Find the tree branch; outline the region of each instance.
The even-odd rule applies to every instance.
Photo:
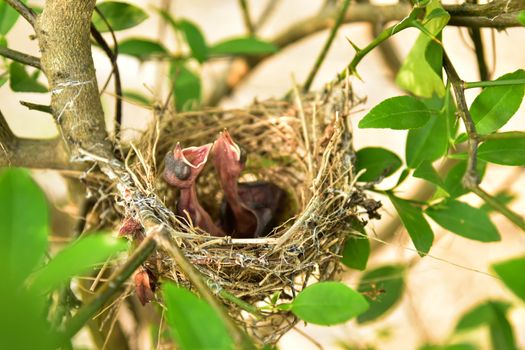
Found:
[[[525,2],[521,3],[517,0],[512,0],[513,4],[510,8],[515,12],[489,17],[494,11],[495,5],[466,5],[444,5],[444,9],[450,13],[451,17],[448,25],[455,26],[463,26],[476,28],[487,27],[501,29],[511,27],[518,27],[522,26],[517,17],[520,9],[525,9]],[[342,22],[346,24],[359,22],[384,23],[403,20],[413,10],[409,3],[403,2],[393,5],[351,4]],[[333,19],[337,14],[337,9],[333,8],[317,15],[295,23],[270,40],[273,44],[282,49],[320,31],[332,28]],[[249,73],[256,66],[269,56],[262,56],[247,62],[250,69],[237,79],[235,85],[229,85],[225,78],[217,81],[215,90],[206,103],[212,106],[217,105],[223,97],[229,95],[232,91]],[[476,7],[482,6],[481,10]],[[497,3],[502,3],[498,0]]]
[[[464,93],[464,83],[460,78],[445,51],[443,53],[443,65],[454,91],[459,116],[462,120],[468,135],[468,154],[467,169],[462,181],[464,187],[470,190],[484,201],[495,210],[499,212],[525,232],[525,222],[523,218],[492,196],[479,187],[480,179],[477,170],[477,153],[478,145],[480,141],[480,137],[477,133],[474,122],[470,114],[466,101]]]
[[[71,169],[72,167],[67,157],[67,154],[60,139],[38,140],[19,138],[14,135],[8,125],[2,113],[0,111],[0,167],[14,166],[36,168],[59,169]]]
[[[21,52],[7,48],[8,47],[0,47],[0,56],[3,56],[10,59],[21,63],[27,65],[34,67],[38,69],[41,69],[40,59],[38,59],[38,58]]]
[[[82,148],[107,157],[112,156],[112,146],[108,139],[91,52],[91,44],[89,39],[91,18],[96,0],[79,0],[73,1],[47,0],[43,11],[35,23],[35,29],[42,55],[41,60],[42,68],[47,77],[52,95],[51,106],[62,136],[72,156],[78,155],[78,149]]]
[[[26,6],[25,4],[18,0],[4,0],[21,15],[34,27],[35,23],[36,15],[33,11],[33,10]]]
[[[337,16],[336,21],[330,32],[329,36],[326,41],[309,74],[303,86],[303,92],[308,92],[318,71],[328,52],[335,38],[336,34],[342,23],[349,6],[351,0],[345,0]]]

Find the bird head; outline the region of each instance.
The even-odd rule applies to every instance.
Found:
[[[227,130],[223,130],[215,142],[213,148],[215,166],[221,178],[228,178],[237,180],[245,166],[246,160],[246,153],[239,145],[234,142]]]
[[[197,147],[190,147],[182,149],[178,142],[174,149],[165,155],[165,169],[163,175],[166,182],[179,188],[187,188],[191,187],[204,167],[206,163],[213,144],[212,143]]]

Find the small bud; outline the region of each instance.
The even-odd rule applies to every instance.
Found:
[[[134,277],[136,295],[143,306],[153,300],[155,296],[151,284],[149,275],[147,271],[142,269],[136,273]]]
[[[126,217],[128,218],[125,218],[119,230],[119,236],[128,236],[128,235],[133,237],[137,236],[142,233],[143,229],[143,228],[140,222],[136,220],[131,217]]]

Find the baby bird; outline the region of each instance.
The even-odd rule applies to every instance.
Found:
[[[219,180],[224,192],[226,203],[221,209],[223,228],[228,232],[233,232],[232,236],[241,238],[258,237],[268,234],[275,224],[276,215],[283,203],[285,192],[273,183],[265,182],[237,183],[246,162],[246,154],[232,139],[229,133],[225,130],[220,135],[213,147],[214,164],[219,175]]]
[[[208,157],[212,147],[212,143],[197,147],[190,147],[182,149],[178,143],[174,149],[165,156],[165,169],[163,175],[166,182],[171,185],[176,187],[180,190],[177,211],[178,215],[190,219],[193,225],[205,231],[214,236],[225,236],[225,233],[215,224],[210,216],[200,204],[198,200],[196,189],[196,180],[206,164]]]

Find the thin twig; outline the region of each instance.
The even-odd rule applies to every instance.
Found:
[[[515,213],[502,203],[479,187],[480,179],[477,169],[477,151],[480,138],[476,130],[474,122],[469,112],[464,93],[464,82],[460,79],[447,54],[443,51],[443,66],[451,83],[456,97],[456,101],[458,108],[458,113],[464,123],[468,138],[468,154],[467,169],[462,181],[464,187],[470,190],[475,194],[482,199],[495,210],[499,212],[506,217],[512,222],[525,231],[525,222],[522,217]]]
[[[4,0],[21,15],[22,15],[33,27],[36,19],[36,15],[33,10],[26,6],[25,4],[18,0]]]
[[[469,30],[469,34],[471,38],[474,45],[474,50],[476,57],[478,65],[478,69],[480,78],[480,80],[484,81],[489,79],[489,75],[485,55],[485,50],[483,42],[483,39],[481,35],[481,29],[478,27],[470,27]],[[467,0],[467,3],[477,4],[479,0]]]
[[[90,301],[86,303],[78,311],[65,325],[61,340],[65,341],[75,335],[84,325],[109,299],[113,294],[117,292],[123,284],[133,273],[149,256],[153,252],[157,245],[156,241],[153,238],[153,233],[144,240],[124,264],[112,274],[108,282],[103,285]]]
[[[41,69],[40,60],[39,58],[29,55],[15,50],[10,49],[6,47],[1,47],[0,45],[0,55],[13,60],[21,63],[27,65],[34,67],[38,69]]]
[[[254,28],[255,32],[263,26],[270,17],[272,13],[273,13],[277,6],[276,6],[279,2],[279,0],[268,0],[268,1],[260,16],[254,24]]]
[[[26,107],[30,110],[35,110],[46,113],[51,114],[52,114],[52,110],[50,106],[48,105],[46,105],[38,104],[26,101],[19,101],[20,104]]]
[[[252,20],[251,17],[248,5],[247,0],[238,0],[239,2],[239,6],[240,6],[243,18],[244,24],[249,35],[254,35],[255,31],[254,25]]]
[[[359,77],[356,70],[357,66],[366,55],[376,47],[394,35],[408,28],[414,27],[418,25],[417,18],[423,13],[424,9],[416,6],[410,13],[409,15],[399,22],[383,31],[369,44],[365,47],[361,49],[354,46],[356,53],[349,65],[337,75],[336,82],[342,82],[347,76],[347,74],[353,74]]]
[[[308,92],[314,79],[328,52],[334,40],[338,30],[343,22],[346,13],[350,4],[350,0],[345,0],[341,7],[341,8],[337,15],[336,21],[330,32],[329,36],[326,41],[309,74],[303,86],[303,92]]]
[[[117,63],[118,51],[118,43],[111,27],[102,13],[95,7],[95,10],[106,24],[110,30],[114,44],[114,52],[109,46],[104,38],[92,23],[91,28],[91,34],[111,61],[115,84],[115,92],[116,96],[115,103],[115,138],[118,140],[119,131],[122,120],[122,86],[119,68]]]
[[[524,231],[525,231],[525,222],[523,218],[519,215],[511,210],[497,199],[486,192],[479,187],[477,187],[472,189],[473,194],[474,193],[483,200],[491,207],[502,214],[513,223]]]
[[[464,93],[463,82],[460,78],[445,51],[443,53],[443,65],[454,91],[458,108],[458,113],[464,124],[468,135],[468,155],[467,170],[463,179],[463,185],[469,189],[477,187],[480,181],[477,171],[477,151],[479,140],[475,125],[469,112]]]
[[[511,79],[507,80],[498,80],[488,81],[468,82],[464,82],[463,84],[463,88],[466,89],[484,87],[504,86],[513,85],[521,85],[525,84],[525,79]]]

